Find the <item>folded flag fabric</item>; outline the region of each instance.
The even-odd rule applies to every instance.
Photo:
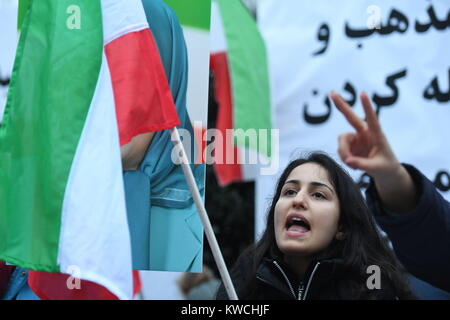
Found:
[[[0,236],[0,259],[30,270],[29,286],[43,299],[131,299],[133,292],[133,284],[130,237],[127,223],[120,151],[120,144],[124,144],[140,133],[168,129],[179,123],[167,80],[140,0],[41,0],[31,1],[23,24],[2,127],[0,127]]]
[[[256,163],[246,163],[246,158],[250,159],[250,153],[269,160],[271,156],[271,148],[270,130],[272,126],[269,79],[265,44],[258,30],[256,23],[244,6],[239,0],[217,0],[212,2],[211,29],[211,69],[214,74],[215,97],[218,103],[218,110],[216,126],[222,133],[225,142],[223,146],[215,146],[215,156],[216,162],[214,167],[219,183],[225,185],[237,181],[253,180],[257,177]],[[234,129],[234,137],[226,135],[226,131]],[[254,132],[257,139],[249,139]]]

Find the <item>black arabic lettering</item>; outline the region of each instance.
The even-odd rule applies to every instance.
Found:
[[[379,113],[382,107],[385,107],[393,105],[397,100],[399,96],[399,91],[395,82],[399,79],[404,78],[407,74],[407,70],[405,69],[403,70],[398,72],[387,77],[386,81],[386,85],[392,90],[392,92],[391,96],[387,96],[383,97],[375,93],[372,98],[373,101],[376,105],[376,114],[379,115]]]
[[[370,36],[376,32],[382,35],[387,35],[393,33],[393,32],[404,33],[408,30],[409,24],[408,18],[402,13],[396,9],[392,9],[391,11],[386,25],[382,26],[379,28],[374,28],[370,29],[366,28],[357,30],[358,29],[352,29],[346,21],[345,27],[345,31],[346,35],[350,38],[361,38]]]
[[[0,86],[8,86],[10,82],[10,77],[7,77],[3,79],[1,76],[1,71],[0,74]]]
[[[6,78],[4,79],[0,78],[0,86],[8,86],[10,82],[10,78]]]
[[[345,100],[352,108],[356,102],[357,98],[356,92],[354,88],[350,82],[346,82],[345,87],[344,85],[344,90],[345,90],[351,95],[351,99],[349,100]]]
[[[448,72],[449,82],[449,88],[447,92],[441,92],[437,76],[433,78],[431,82],[425,89],[423,95],[424,98],[430,100],[436,99],[437,101],[442,103],[450,101],[450,68]]]
[[[308,104],[305,104],[303,110],[303,116],[305,121],[309,124],[316,125],[321,124],[327,121],[329,118],[331,114],[332,110],[331,106],[331,102],[328,96],[327,95],[324,102],[326,106],[327,110],[323,115],[315,116],[309,114],[308,108]]]
[[[395,32],[403,33],[407,31],[408,29],[409,23],[408,19],[404,14],[399,11],[395,9],[393,9],[390,14],[389,18],[388,19],[388,25],[377,30],[380,34],[385,35]]]
[[[315,125],[324,123],[330,118],[332,110],[331,101],[328,96],[324,98],[324,103],[326,107],[326,112],[321,115],[311,115],[308,110],[309,109],[309,105],[305,103],[303,109],[303,116],[305,121],[309,124]],[[352,84],[348,81],[345,83],[344,90],[349,93],[350,97],[349,99],[344,99],[352,108],[357,100],[357,93]],[[318,91],[313,89],[313,95],[316,96],[318,95]]]
[[[443,192],[446,192],[450,190],[450,175],[447,171],[443,170],[442,170],[438,172],[433,182],[437,189]]]
[[[367,37],[373,34],[376,30],[375,28],[371,29],[369,29],[367,28],[358,30],[350,28],[348,24],[348,22],[346,22],[345,25],[345,31],[346,35],[350,38],[360,38]]]
[[[327,50],[330,38],[330,31],[329,26],[325,23],[321,25],[318,32],[317,37],[319,41],[324,43],[323,47],[314,53],[313,54],[314,56],[322,54]]]
[[[436,14],[432,5],[430,5],[427,10],[430,19],[430,23],[423,24],[416,20],[415,26],[415,30],[419,33],[423,33],[429,30],[429,29],[432,25],[436,30],[444,30],[448,27],[450,27],[450,10],[449,12],[446,20],[439,20],[436,15]]]

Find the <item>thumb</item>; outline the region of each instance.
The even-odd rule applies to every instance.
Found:
[[[373,169],[374,165],[372,159],[365,158],[361,157],[352,156],[345,158],[345,162],[346,164],[347,165],[353,169],[357,169],[369,172]]]

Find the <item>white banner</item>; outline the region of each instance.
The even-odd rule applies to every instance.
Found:
[[[257,4],[257,20],[268,49],[275,127],[280,129],[280,171],[284,168],[287,162],[303,151],[324,150],[337,159],[337,138],[339,134],[353,130],[327,97],[332,90],[342,94],[360,116],[364,114],[358,95],[365,90],[374,102],[383,128],[399,160],[416,166],[434,183],[446,198],[450,198],[450,0],[435,1],[381,0],[362,1],[344,0],[340,1],[326,0],[309,1],[287,0],[259,0]],[[260,233],[263,229],[267,200],[274,190],[276,177],[261,177],[257,182],[257,210],[256,233]],[[360,181],[363,173],[349,170],[355,180]]]
[[[7,90],[11,75],[14,60],[18,37],[17,30],[17,22],[18,0],[0,0],[0,123],[2,122],[4,109],[6,102]]]

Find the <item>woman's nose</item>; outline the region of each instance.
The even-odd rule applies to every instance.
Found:
[[[293,199],[293,206],[297,208],[300,208],[305,210],[307,209],[307,205],[306,198],[304,193],[300,191],[296,195]]]

